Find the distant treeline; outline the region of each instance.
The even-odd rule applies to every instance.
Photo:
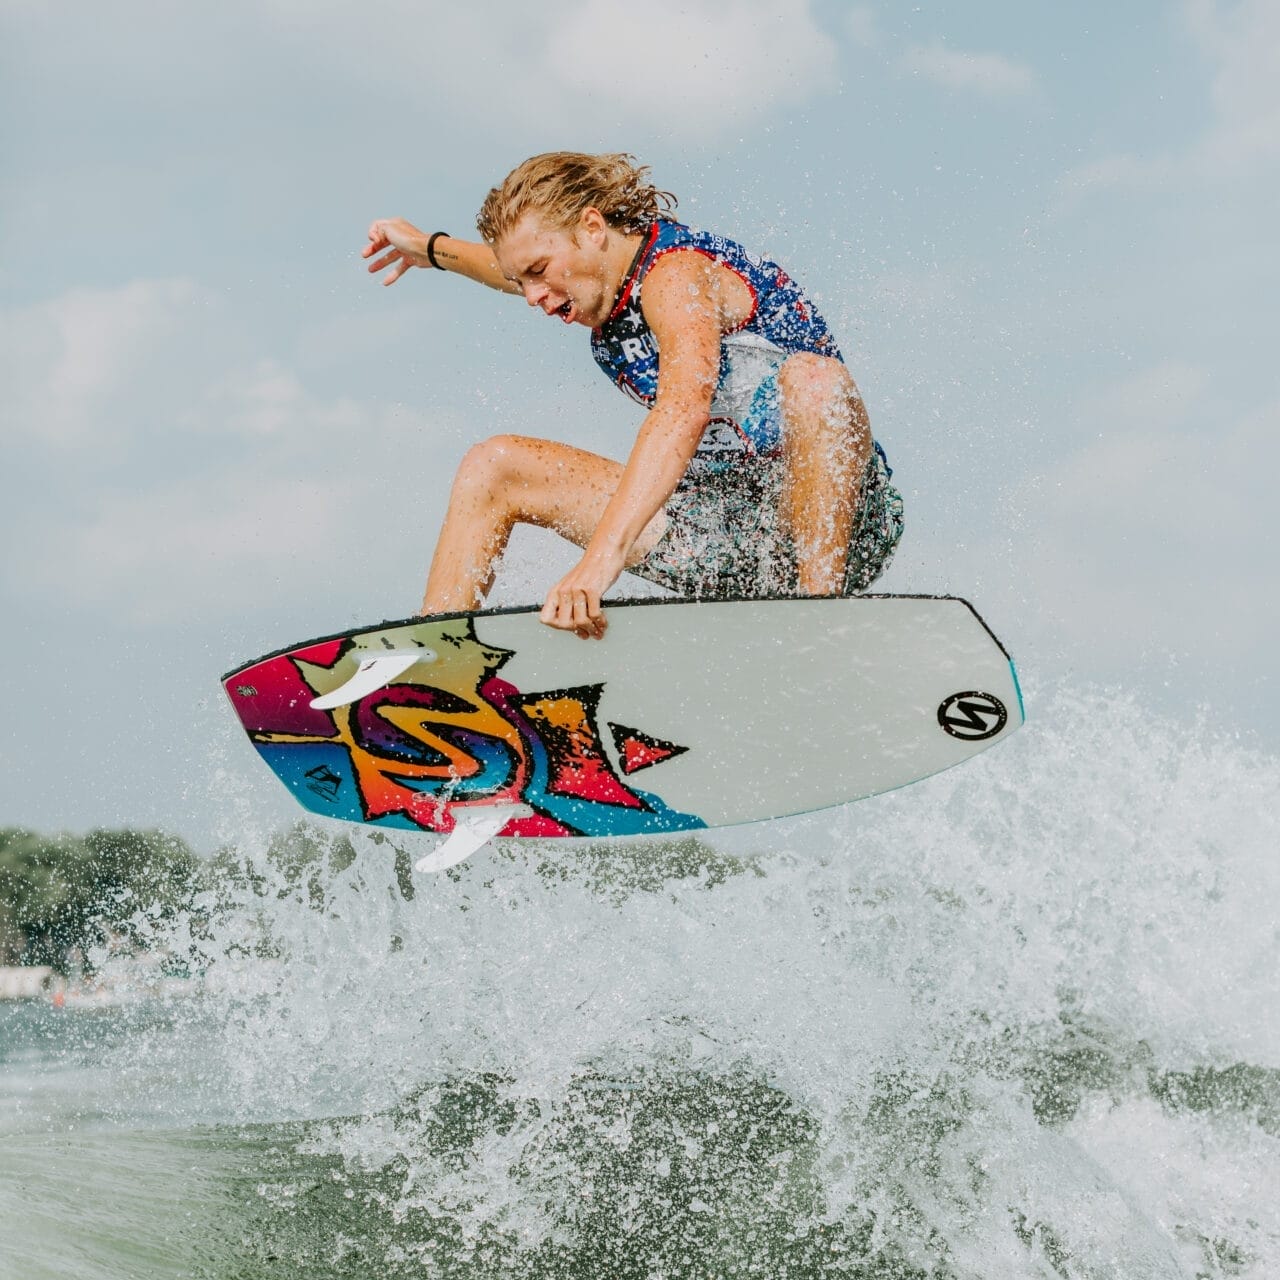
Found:
[[[0,828],[0,965],[47,964],[60,971],[90,964],[90,952],[112,936],[130,936],[142,912],[151,923],[190,907],[198,894],[235,884],[266,892],[266,882],[232,849],[224,849],[210,859],[198,857],[180,837],[153,830],[94,830],[84,835],[46,835],[19,828]],[[278,892],[305,889],[318,906],[323,894],[321,869],[339,870],[355,857],[346,839],[333,839],[302,823],[273,837],[265,854]]]
[[[82,836],[66,834],[43,835],[20,828],[0,829],[0,964],[50,964],[59,970],[103,940],[107,931],[142,907],[167,911],[190,899],[201,865],[186,843],[177,837],[154,831],[96,830]]]

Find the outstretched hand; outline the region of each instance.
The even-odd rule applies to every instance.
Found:
[[[412,267],[430,267],[426,252],[429,237],[403,218],[378,219],[371,226],[368,233],[369,242],[361,251],[362,257],[369,258],[381,253],[367,268],[372,275],[390,268],[382,282],[384,286],[393,284]]]
[[[582,638],[603,638],[607,626],[607,620],[602,609],[601,596],[617,579],[624,567],[620,558],[616,564],[589,554],[550,590],[540,613],[540,622],[557,629],[572,631]]]

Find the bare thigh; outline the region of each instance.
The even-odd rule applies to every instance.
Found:
[[[508,435],[489,439],[471,449],[460,467],[458,481],[480,492],[511,521],[549,528],[582,548],[588,544],[621,480],[624,465],[600,455],[565,444],[531,437]],[[648,524],[627,556],[627,565],[634,564],[651,550],[665,530],[666,518],[661,508]]]

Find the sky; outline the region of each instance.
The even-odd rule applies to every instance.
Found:
[[[1280,7],[1271,0],[844,4],[831,0],[573,0],[457,6],[395,0],[222,0],[218,3],[0,0],[0,423],[4,484],[0,570],[6,766],[0,773],[0,827],[165,826],[207,849],[252,823],[281,824],[298,815],[231,720],[218,677],[262,652],[416,610],[453,470],[468,445],[498,431],[543,435],[624,459],[640,416],[593,368],[584,335],[459,278],[420,270],[383,289],[358,256],[371,220],[390,215],[467,236],[487,189],[528,154],[557,149],[631,151],[680,199],[679,215],[776,258],[819,299],[853,370],[907,503],[907,535],[879,589],[969,598],[1017,659],[1035,717],[1037,690],[1110,688],[1176,720],[1280,749],[1277,468],[1280,464]],[[492,600],[532,604],[572,561],[550,534],[516,538]]]

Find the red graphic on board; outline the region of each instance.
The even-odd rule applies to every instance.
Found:
[[[629,775],[685,752],[687,748],[670,742],[652,737],[632,728],[610,722],[609,726],[624,775]]]
[[[547,748],[553,771],[547,788],[550,792],[601,803],[641,809],[646,806],[616,778],[601,748],[595,729],[595,714],[603,685],[593,685],[523,698],[522,705]]]

